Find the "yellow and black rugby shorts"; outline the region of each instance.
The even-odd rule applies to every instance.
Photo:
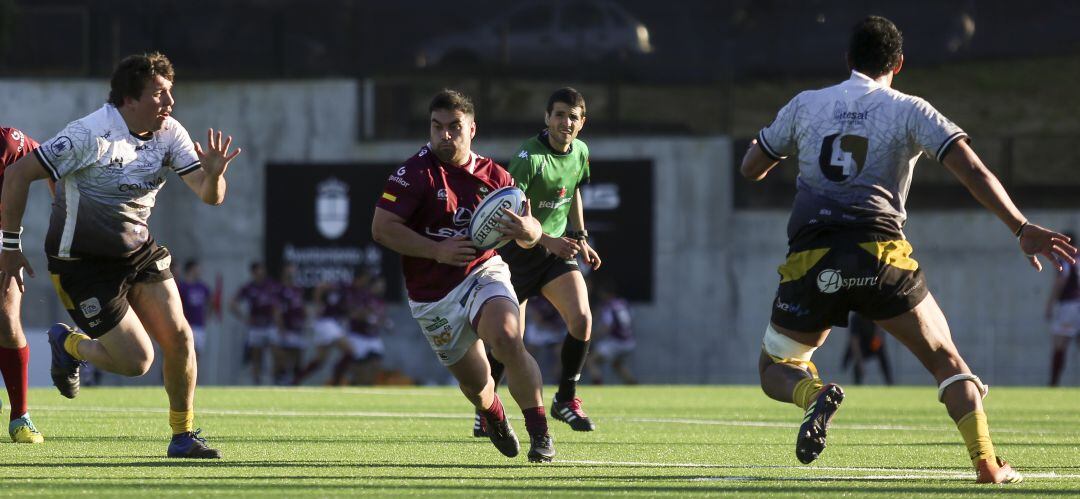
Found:
[[[928,295],[926,283],[918,262],[911,258],[912,247],[908,241],[901,239],[872,240],[870,236],[863,240],[848,234],[840,235],[832,234],[818,236],[808,244],[800,245],[803,249],[790,252],[785,263],[777,269],[781,278],[771,316],[772,322],[787,329],[810,332],[823,330],[834,326],[847,327],[849,311],[855,311],[872,320],[892,318],[912,309]]]
[[[129,256],[115,259],[97,258],[62,259],[48,256],[48,266],[56,292],[72,319],[80,329],[92,338],[98,338],[116,327],[125,316],[129,308],[127,294],[135,284],[162,282],[173,278],[170,270],[171,256],[167,248],[155,244],[152,239]]]

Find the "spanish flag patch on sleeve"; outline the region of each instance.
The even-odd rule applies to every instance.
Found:
[[[385,192],[382,194],[382,198],[387,200],[391,202],[396,202],[397,198],[397,197],[389,193]]]

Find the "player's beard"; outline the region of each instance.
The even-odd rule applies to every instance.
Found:
[[[451,142],[441,142],[435,145],[435,155],[441,162],[453,165],[458,166],[454,161],[454,156],[458,149],[457,145]]]

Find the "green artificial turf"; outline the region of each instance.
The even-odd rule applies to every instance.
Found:
[[[517,459],[503,458],[486,439],[472,438],[472,411],[456,388],[201,388],[197,394],[196,425],[225,458],[217,461],[185,461],[164,458],[169,434],[164,391],[160,388],[86,388],[75,401],[64,400],[52,389],[31,392],[31,414],[47,441],[41,445],[0,444],[0,496],[307,496],[354,495],[501,496],[570,495],[615,496],[757,495],[830,497],[842,494],[882,497],[971,496],[993,491],[1042,497],[1080,494],[1080,389],[993,388],[986,404],[997,450],[1028,477],[1022,485],[976,487],[967,454],[933,387],[847,387],[847,397],[830,430],[828,448],[817,462],[805,467],[794,458],[794,441],[801,410],[767,399],[756,386],[680,386],[586,387],[579,391],[598,431],[576,434],[561,422],[550,421],[558,453],[554,464],[529,464],[525,457],[528,441],[520,413],[503,389],[503,398],[524,449]]]

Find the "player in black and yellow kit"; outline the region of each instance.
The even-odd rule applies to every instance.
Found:
[[[938,382],[938,396],[963,437],[979,483],[1016,483],[1023,478],[995,453],[982,404],[987,388],[966,364],[954,345],[946,319],[929,290],[918,262],[911,257],[913,249],[901,230],[907,218],[904,206],[915,161],[925,152],[944,164],[982,205],[995,214],[1019,240],[1020,249],[1031,265],[1040,270],[1039,254],[1061,269],[1061,261],[1073,262],[1076,251],[1066,236],[1028,222],[1001,185],[967,144],[967,135],[924,100],[892,89],[893,78],[903,66],[902,35],[893,23],[881,17],[869,17],[854,27],[847,57],[853,73],[848,80],[828,88],[800,93],[779,112],[775,121],[761,132],[742,160],[741,173],[751,180],[760,180],[787,155],[797,156],[799,169],[797,193],[788,227],[789,251],[786,262],[779,267],[780,282],[765,335],[759,367],[762,390],[773,399],[798,405],[805,413],[797,438],[796,455],[804,464],[815,460],[824,448],[827,426],[845,396],[838,384],[823,384],[810,358],[834,326],[846,326],[849,311],[857,311],[890,332],[920,360]]]
[[[510,162],[508,169],[531,203],[533,216],[541,222],[544,235],[535,247],[527,249],[506,245],[499,252],[510,267],[512,282],[521,304],[521,324],[524,325],[526,304],[529,298],[542,295],[553,304],[566,324],[568,331],[562,346],[559,386],[552,403],[552,417],[568,424],[576,431],[592,431],[595,425],[586,414],[576,393],[577,383],[585,363],[590,341],[592,321],[587,289],[577,261],[578,255],[595,270],[601,266],[601,260],[589,243],[585,228],[579,186],[589,182],[589,150],[585,143],[577,138],[586,121],[586,106],[583,96],[573,88],[563,88],[554,92],[548,100],[545,116],[547,128],[524,142]],[[502,375],[502,366],[492,361],[492,375],[497,385]],[[485,435],[481,418],[474,419],[474,436]]]

